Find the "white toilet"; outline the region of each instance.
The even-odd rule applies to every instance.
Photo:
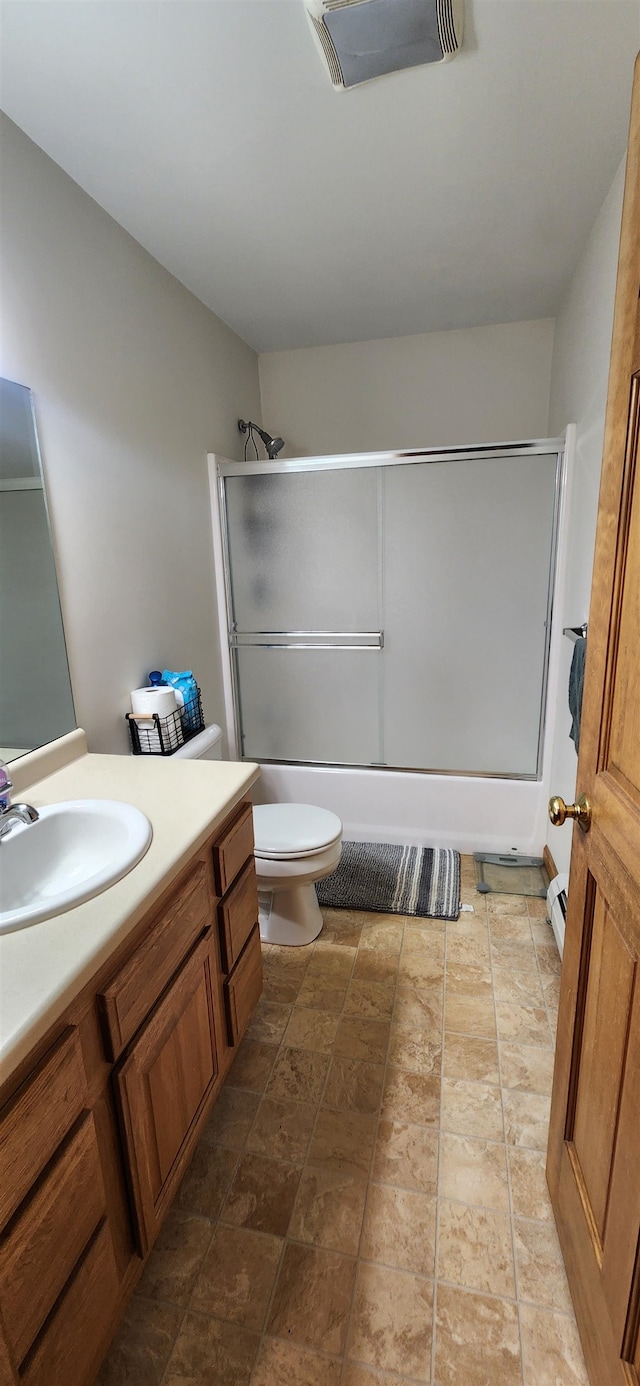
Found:
[[[341,853],[342,823],[337,815],[320,807],[295,803],[274,803],[254,807],[255,858],[258,882],[260,936],[264,942],[297,946],[312,942],[321,932],[323,921],[314,886],[315,882],[333,873],[339,864]]]
[[[210,724],[172,753],[171,759],[199,759],[220,760],[222,751],[222,729],[216,724]]]
[[[338,816],[325,809],[305,804],[277,803],[254,806],[255,861],[258,881],[260,936],[264,942],[298,946],[312,942],[321,931],[323,921],[313,884],[336,871],[341,855],[342,823]],[[173,753],[172,759],[221,759],[222,732],[219,726],[212,723]]]

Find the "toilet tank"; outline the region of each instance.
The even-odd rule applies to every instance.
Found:
[[[211,724],[202,731],[198,733],[172,754],[172,759],[193,759],[222,760],[222,729],[216,724]]]

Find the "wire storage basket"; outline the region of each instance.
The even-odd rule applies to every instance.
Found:
[[[133,755],[143,755],[170,756],[182,745],[204,729],[204,722],[200,689],[199,686],[193,696],[184,700],[184,704],[166,716],[155,713],[144,716],[132,713],[126,713]]]

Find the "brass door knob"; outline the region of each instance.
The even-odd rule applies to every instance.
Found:
[[[553,826],[561,826],[568,819],[575,819],[582,830],[586,832],[590,828],[592,813],[591,806],[586,796],[582,794],[574,804],[567,805],[561,797],[555,796],[550,799],[548,807],[549,818]]]

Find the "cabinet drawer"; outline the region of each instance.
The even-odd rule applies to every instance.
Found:
[[[138,1227],[140,1249],[144,1255],[154,1240],[182,1174],[219,1071],[214,1022],[214,991],[215,959],[212,947],[213,935],[211,929],[195,947],[136,1039],[115,1078]]]
[[[0,1241],[0,1295],[7,1339],[18,1362],[22,1361],[105,1212],[105,1197],[93,1115],[87,1114],[79,1128],[65,1144]]]
[[[118,1278],[109,1227],[103,1223],[74,1274],[57,1306],[20,1373],[20,1382],[30,1386],[69,1386],[89,1380],[91,1370],[97,1371],[100,1351],[114,1315],[119,1291]]]
[[[213,855],[216,885],[216,889],[219,895],[224,895],[243,866],[253,855],[254,847],[252,809],[250,804],[245,804],[240,813],[214,846]]]
[[[204,862],[200,862],[188,878],[181,885],[137,949],[98,998],[104,1020],[109,1059],[115,1060],[130,1041],[158,999],[196,939],[213,921],[215,904],[208,870]]]
[[[259,931],[256,926],[230,977],[224,984],[229,1044],[235,1045],[242,1036],[262,991],[263,983],[262,958]]]
[[[257,880],[253,856],[246,864],[240,875],[218,908],[218,914],[222,964],[224,972],[230,973],[257,921],[258,913]]]
[[[68,1029],[21,1087],[0,1115],[0,1228],[4,1225],[19,1205],[85,1106],[86,1082],[79,1037],[76,1029]]]

